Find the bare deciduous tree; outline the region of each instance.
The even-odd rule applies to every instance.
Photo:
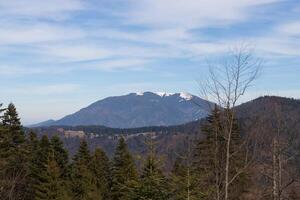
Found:
[[[296,170],[295,165],[293,162],[299,157],[299,153],[297,149],[297,141],[298,141],[296,132],[293,128],[293,125],[288,125],[283,113],[282,108],[278,103],[274,102],[271,106],[270,111],[275,118],[275,121],[269,121],[264,123],[268,124],[269,129],[264,131],[268,131],[269,138],[268,142],[269,143],[265,145],[267,149],[266,154],[267,159],[262,160],[263,169],[262,171],[263,175],[267,177],[271,182],[271,194],[273,200],[289,199],[289,192],[290,187],[298,183],[300,177]],[[294,124],[291,121],[290,124]],[[267,190],[267,196],[269,192]]]
[[[234,108],[250,86],[257,77],[261,68],[262,63],[261,59],[256,58],[250,48],[245,45],[239,47],[232,50],[226,58],[224,58],[220,64],[215,64],[210,66],[209,74],[208,78],[202,87],[202,93],[204,97],[217,103],[219,107],[223,108],[222,117],[222,128],[223,136],[226,142],[225,156],[224,171],[224,181],[223,179],[224,187],[224,200],[228,200],[230,197],[230,192],[229,188],[233,181],[239,177],[249,166],[251,162],[248,156],[245,157],[244,166],[242,169],[237,170],[234,174],[230,173],[231,163],[231,157],[238,152],[232,152],[231,147],[235,116]],[[243,145],[247,145],[246,141]]]

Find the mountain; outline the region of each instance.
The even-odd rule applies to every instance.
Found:
[[[143,93],[132,93],[122,96],[109,97],[94,103],[74,113],[56,121],[48,121],[43,123],[39,123],[38,126],[42,126],[65,125],[69,126],[88,125],[98,125],[116,128],[131,128],[149,126],[166,126],[182,124],[200,119],[208,115],[212,103],[195,96],[188,93],[159,93],[145,92]],[[32,125],[36,127],[38,125]]]
[[[51,126],[54,122],[55,124],[55,120],[52,119],[42,122],[32,125],[29,126],[33,128],[34,127],[49,126]]]
[[[112,156],[119,137],[125,137],[125,138],[132,153],[141,153],[145,152],[145,136],[154,134],[158,147],[158,152],[167,157],[167,163],[166,168],[170,167],[176,158],[176,155],[184,149],[188,138],[204,138],[201,132],[201,125],[205,119],[195,121],[175,126],[159,126],[135,128],[128,129],[110,128],[99,126],[57,126],[33,128],[33,131],[37,133],[40,136],[46,134],[50,137],[54,135],[59,135],[61,137],[70,153],[70,154],[74,154],[78,147],[80,139],[84,137],[87,141],[92,149],[99,147],[103,148],[109,156]],[[253,132],[258,132],[260,137],[259,139],[260,143],[272,144],[270,142],[273,127],[269,127],[277,123],[277,118],[274,112],[274,105],[277,105],[283,115],[280,116],[285,123],[288,128],[289,126],[289,131],[295,133],[295,140],[299,143],[298,147],[300,147],[300,100],[278,97],[266,96],[247,102],[236,107],[236,112],[239,122],[242,134],[247,135]]]

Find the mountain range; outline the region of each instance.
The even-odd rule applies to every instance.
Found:
[[[66,116],[58,120],[50,120],[33,125],[30,127],[52,126],[63,125],[67,126],[94,125],[104,126],[114,128],[132,128],[150,126],[169,126],[182,124],[200,119],[207,116],[213,104],[194,95],[185,92],[177,93],[162,93],[145,92],[141,93],[131,93],[126,95],[110,97],[100,100],[72,114]]]

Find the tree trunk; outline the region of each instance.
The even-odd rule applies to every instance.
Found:
[[[280,176],[279,171],[279,160],[278,143],[277,138],[274,138],[273,141],[273,168],[273,200],[280,200],[279,187]]]

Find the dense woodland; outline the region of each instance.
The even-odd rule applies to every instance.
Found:
[[[234,118],[230,147],[230,156],[229,179],[226,180],[225,166],[226,162],[226,140],[224,128],[224,113],[231,113],[231,112],[214,108],[211,114],[199,128],[206,138],[197,140],[193,138],[185,140],[185,148],[180,152],[174,152],[177,158],[170,170],[165,172],[163,155],[157,153],[157,140],[151,137],[145,137],[145,143],[147,150],[146,154],[141,155],[141,164],[137,164],[136,157],[129,152],[125,138],[120,139],[111,160],[102,149],[97,148],[91,152],[87,143],[83,138],[75,155],[70,157],[58,135],[49,138],[45,135],[39,138],[34,132],[25,133],[14,105],[10,104],[6,109],[1,109],[0,144],[1,157],[0,162],[0,193],[1,199],[52,199],[77,199],[83,200],[88,199],[127,200],[194,200],[203,199],[208,200],[219,199],[224,200],[226,181],[229,180],[228,191],[228,199],[292,199],[299,199],[299,187],[298,182],[300,166],[297,162],[299,148],[293,148],[287,135],[281,136],[277,134],[272,135],[268,134],[269,142],[248,133],[249,137],[243,136],[238,120]],[[278,125],[273,123],[271,127],[261,127],[265,130],[257,130],[261,133],[266,130],[279,129]],[[279,118],[279,108],[276,106],[276,112]],[[285,123],[277,121],[281,126]],[[285,132],[288,127],[283,127]]]

